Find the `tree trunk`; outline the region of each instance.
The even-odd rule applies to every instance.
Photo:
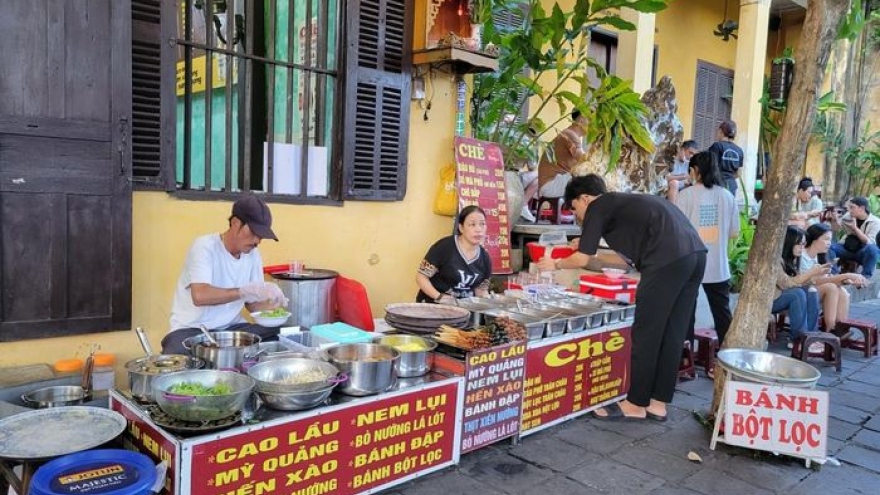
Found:
[[[802,163],[804,162],[811,132],[815,118],[815,110],[826,64],[842,18],[849,6],[849,0],[810,0],[796,55],[796,72],[780,134],[775,146],[771,168],[765,177],[765,187],[762,205],[744,279],[743,287],[729,332],[725,338],[724,347],[763,349],[770,309],[769,301],[773,300],[776,272],[781,262],[781,246]],[[717,411],[724,381],[722,369],[717,368],[712,411]]]

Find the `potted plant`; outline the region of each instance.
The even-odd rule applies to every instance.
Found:
[[[469,19],[471,26],[471,31],[470,40],[472,49],[477,50],[482,49],[482,29],[484,24],[491,21],[492,15],[493,4],[492,0],[468,0],[468,7]]]

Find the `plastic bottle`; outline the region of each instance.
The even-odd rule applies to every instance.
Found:
[[[115,385],[115,364],[116,360],[114,355],[110,353],[96,353],[94,356],[94,365],[92,373],[92,386],[93,390],[100,391],[112,389]]]

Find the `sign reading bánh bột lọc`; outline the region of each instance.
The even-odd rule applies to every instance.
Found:
[[[827,422],[829,399],[828,392],[806,389],[728,380],[725,388],[724,443],[753,449],[786,454],[807,458],[825,459],[827,447]]]
[[[492,261],[492,271],[496,274],[512,273],[510,254],[510,217],[508,212],[503,159],[500,147],[497,144],[464,137],[456,137],[454,141],[455,149],[456,175],[460,210],[469,205],[477,205],[486,212],[486,238],[483,245],[488,252]]]
[[[515,435],[519,432],[521,420],[521,408],[523,396],[523,381],[525,369],[525,358],[527,346],[525,342],[515,342],[483,350],[468,353],[466,359],[464,407],[462,427],[461,450],[463,454]]]
[[[457,461],[457,445],[456,412],[458,405],[459,382],[454,382],[324,411],[316,415],[305,415],[300,419],[219,439],[194,446],[188,473],[191,481],[189,494],[216,495],[232,493],[278,493],[293,495],[321,494],[350,495],[374,490]]]

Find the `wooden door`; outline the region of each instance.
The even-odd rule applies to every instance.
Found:
[[[0,28],[3,38],[0,63],[4,73],[0,77],[0,342],[131,328],[131,162],[129,125],[131,112],[131,26],[129,2],[110,0],[4,0]]]

